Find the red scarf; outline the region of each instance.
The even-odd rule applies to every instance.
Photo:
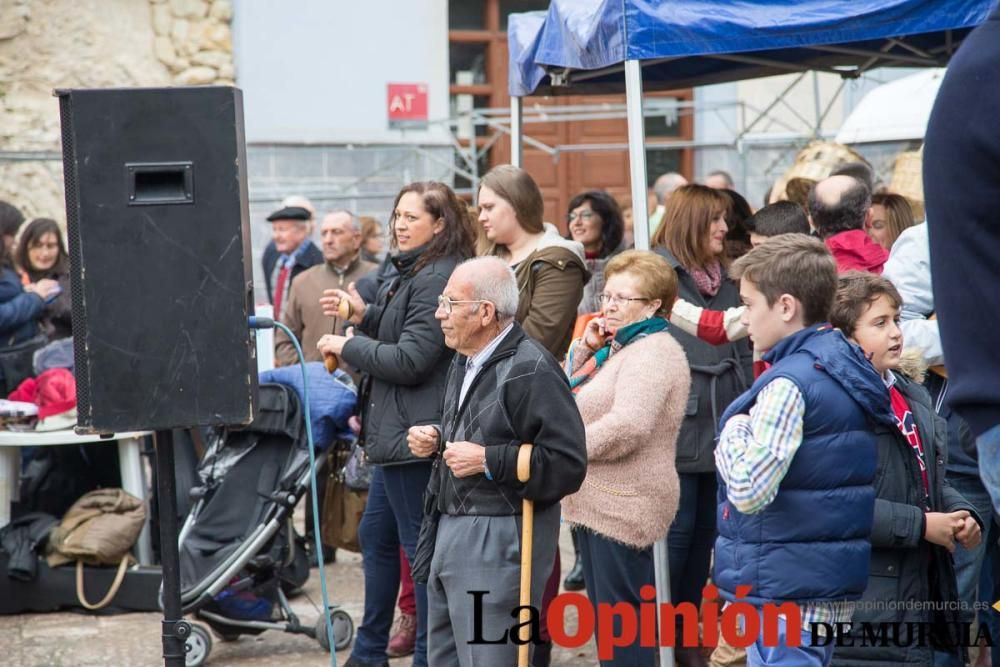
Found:
[[[720,262],[716,260],[704,267],[700,267],[688,269],[689,274],[692,276],[700,293],[706,297],[714,297],[718,292],[721,286],[722,280],[722,271]]]
[[[929,483],[926,462],[922,442],[913,414],[907,401],[900,391],[894,386],[889,389],[892,408],[896,418],[897,426],[912,450],[917,459],[921,475],[925,497],[929,497]]]

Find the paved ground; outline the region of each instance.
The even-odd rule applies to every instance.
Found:
[[[0,665],[7,667],[64,667],[91,666],[142,667],[163,664],[160,655],[160,616],[153,613],[140,613],[102,617],[71,613],[0,616]],[[244,637],[229,643],[216,640],[208,664],[217,667],[241,665],[256,666],[293,664],[303,667],[320,667],[331,664],[314,639],[274,632],[266,632],[256,637]],[[363,584],[360,555],[340,552],[337,563],[327,566],[330,601],[342,605],[359,624],[363,606]],[[319,579],[314,570],[303,595],[291,601],[293,608],[303,622],[312,623],[318,612],[309,599],[318,605],[321,599]],[[552,664],[562,666],[596,665],[594,646],[590,644],[577,653],[555,648]],[[567,568],[572,564],[572,549],[568,533],[564,530],[561,543],[563,561]],[[410,667],[410,658],[392,660],[391,667]],[[350,652],[345,650],[338,657],[338,664],[343,665]]]

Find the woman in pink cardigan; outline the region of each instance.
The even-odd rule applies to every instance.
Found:
[[[684,415],[690,384],[690,374],[684,351],[668,332],[668,313],[677,295],[676,274],[664,259],[649,251],[627,251],[610,260],[605,269],[606,284],[600,297],[602,317],[591,321],[582,337],[572,343],[565,365],[586,428],[588,471],[581,490],[563,500],[563,517],[577,528],[587,592],[592,604],[626,602],[639,608],[641,586],[654,584],[652,544],[665,537],[679,505],[679,484],[675,466],[675,445]],[[637,645],[616,649],[614,660],[601,665],[654,665],[655,647],[641,648]]]

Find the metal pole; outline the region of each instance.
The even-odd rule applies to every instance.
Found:
[[[626,114],[628,126],[629,159],[630,167],[632,204],[633,210],[635,249],[648,250],[650,233],[648,219],[647,181],[646,170],[644,126],[644,119],[642,105],[642,85],[640,60],[627,60],[625,64],[626,96]]]
[[[821,106],[820,89],[818,77],[818,73],[813,70],[812,75],[814,102],[814,108],[815,126],[813,130],[814,139],[820,137],[820,132],[823,116],[821,110]]]
[[[522,105],[522,98],[518,96],[512,96],[510,102],[510,126],[511,150],[510,163],[514,166],[519,167],[523,167],[523,140]]]
[[[128,437],[117,440],[117,444],[122,482],[122,489],[140,499],[146,498],[145,485],[141,456],[140,437]],[[149,565],[153,563],[152,547],[150,533],[150,523],[148,519],[144,522],[136,544],[136,550],[139,562],[143,565]]]
[[[648,222],[647,178],[646,169],[641,62],[637,60],[626,60],[625,65],[626,97],[631,185],[633,212],[635,249],[648,250],[650,233]],[[661,605],[670,603],[669,567],[666,537],[654,544],[654,581],[657,594],[657,607],[658,627]],[[668,667],[674,664],[674,647],[661,645],[658,650],[661,666]]]
[[[181,612],[176,491],[172,432],[168,430],[156,431],[156,460],[157,494],[162,572],[162,599],[164,614],[162,625],[162,647],[165,667],[185,667],[185,642],[190,633],[190,625],[184,621]]]
[[[654,568],[654,581],[657,594],[657,610],[658,626],[662,631],[662,624],[659,611],[664,604],[669,604],[671,599],[667,536],[653,544]],[[674,665],[674,646],[661,646],[659,648],[660,665]]]

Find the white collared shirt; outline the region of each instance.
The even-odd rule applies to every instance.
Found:
[[[483,365],[490,357],[505,337],[512,330],[513,324],[513,320],[491,341],[481,350],[472,357],[468,358],[466,362],[466,371],[460,393],[459,402],[459,406],[463,403],[468,391]]]

